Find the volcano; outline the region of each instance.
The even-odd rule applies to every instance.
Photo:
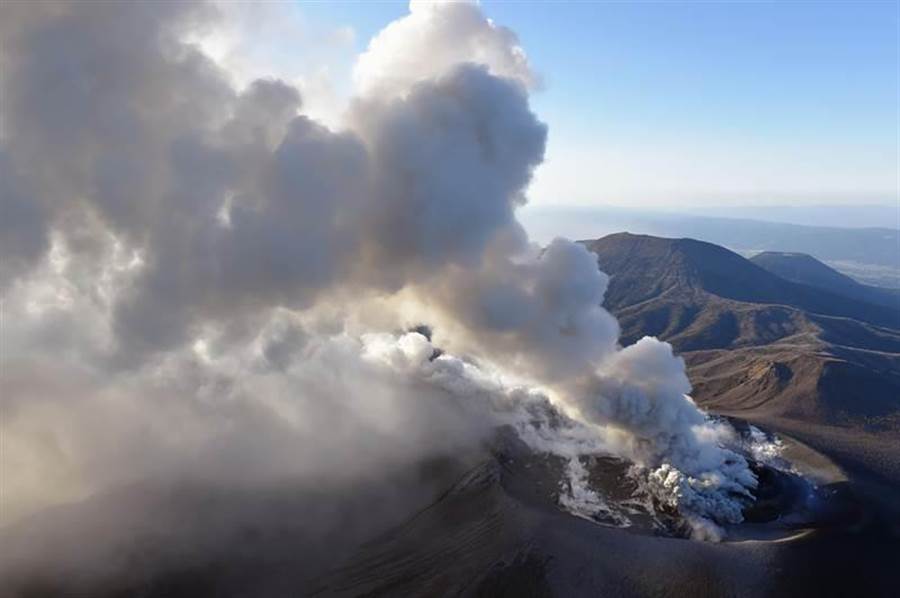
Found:
[[[316,494],[297,493],[288,486],[245,495],[198,485],[163,490],[134,487],[123,491],[143,498],[138,502],[111,495],[43,514],[5,534],[4,546],[13,551],[38,535],[47,539],[49,552],[87,542],[86,552],[106,551],[110,573],[86,585],[72,572],[80,569],[78,558],[5,589],[13,595],[50,596],[74,590],[93,596],[141,595],[175,597],[204,595],[309,596],[587,596],[610,593],[623,596],[652,596],[671,588],[702,595],[758,595],[787,591],[799,594],[852,589],[839,569],[817,568],[834,557],[835,542],[855,547],[840,557],[865,574],[852,586],[873,596],[895,580],[888,551],[874,551],[868,542],[871,513],[850,488],[843,471],[823,455],[794,440],[784,439],[792,469],[778,469],[786,463],[753,464],[762,482],[756,499],[745,512],[747,521],[729,530],[730,541],[718,544],[683,540],[686,531],[675,514],[659,507],[629,472],[631,465],[615,458],[597,457],[584,460],[593,501],[574,500],[563,460],[529,449],[512,430],[502,430],[483,450],[450,460],[424,463],[418,475],[430,478],[433,495],[405,514],[390,507],[391,499],[363,487],[334,489]],[[147,512],[163,514],[152,528],[132,529],[128,543],[107,546],[103,531],[83,527],[100,509],[111,521],[128,521],[118,505],[138,505]],[[310,513],[339,510],[345,521],[343,529],[326,531],[309,525]],[[395,490],[422,487],[408,476],[391,480]],[[763,431],[735,422],[749,437]]]
[[[872,384],[891,382],[873,366],[896,357],[889,352],[898,332],[868,322],[805,310],[811,287],[784,280],[723,249],[694,242],[616,235],[589,244],[611,277],[606,304],[622,321],[625,344],[644,334],[658,334],[684,351],[697,401],[727,416],[759,485],[744,502],[742,523],[727,526],[724,542],[691,542],[688,522],[653,493],[637,466],[615,455],[595,454],[568,459],[529,447],[512,428],[501,428],[477,449],[422,462],[387,479],[356,482],[348,486],[296,487],[287,479],[280,486],[241,492],[197,481],[160,487],[148,483],[38,514],[3,532],[8,554],[32,555],[38,538],[45,556],[57,554],[53,567],[6,559],[17,575],[5,575],[5,595],[52,596],[71,591],[93,596],[300,595],[331,596],[529,596],[658,595],[671,590],[699,595],[841,595],[846,594],[887,595],[900,580],[892,561],[898,549],[897,470],[889,456],[900,447],[890,422],[897,396],[888,389],[864,395],[865,403],[854,403],[851,393],[835,404],[833,387],[851,367]],[[85,575],[86,563],[104,563],[104,573]],[[560,413],[544,418],[556,427],[566,420]],[[876,355],[866,360],[841,360],[865,352]],[[339,517],[343,526],[314,525]],[[105,530],[82,522],[108,520]],[[863,573],[847,577],[846,567]]]
[[[617,235],[591,244],[602,267],[612,274],[605,304],[621,318],[626,345],[643,334],[658,334],[684,351],[697,400],[736,430],[735,449],[746,458],[758,482],[751,497],[741,498],[743,522],[726,526],[723,542],[688,541],[697,526],[655,494],[641,468],[616,455],[597,453],[567,458],[529,446],[513,428],[501,427],[475,449],[418,462],[417,466],[314,490],[286,479],[276,486],[239,491],[197,479],[159,485],[151,481],[36,514],[3,531],[7,571],[0,571],[3,596],[52,596],[75,592],[83,595],[172,597],[206,595],[425,596],[651,596],[673,591],[698,595],[888,595],[900,580],[893,561],[900,547],[896,453],[900,446],[892,421],[897,395],[876,385],[892,383],[876,365],[897,358],[890,351],[898,331],[852,318],[807,311],[810,288],[784,280],[723,249],[694,242]],[[835,398],[848,368],[854,368],[875,392]],[[534,418],[554,427],[566,424],[564,414],[531,412]],[[420,326],[414,330],[426,343],[433,330]],[[441,350],[428,349],[428,361],[443,359]],[[849,566],[861,575],[847,576]]]

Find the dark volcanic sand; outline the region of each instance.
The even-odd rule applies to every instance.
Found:
[[[615,596],[894,596],[900,580],[897,562],[900,538],[884,524],[885,513],[864,494],[858,495],[833,464],[803,445],[796,444],[787,450],[822,477],[814,502],[808,507],[817,510],[814,517],[789,511],[779,515],[792,521],[739,525],[729,531],[732,541],[715,544],[685,540],[655,533],[645,520],[626,530],[596,524],[558,511],[552,499],[550,465],[507,454],[486,465],[462,489],[433,505],[410,524],[372,544],[325,581],[319,595],[387,595],[582,596],[610,595]]]
[[[504,441],[489,452],[460,463],[431,463],[417,480],[400,479],[395,487],[419,490],[418,496],[387,495],[369,487],[298,495],[285,488],[261,498],[200,490],[171,492],[134,508],[155,514],[151,523],[122,536],[99,534],[78,520],[87,512],[91,522],[107,510],[99,499],[4,531],[6,565],[10,548],[42,525],[58,531],[67,551],[92,550],[117,564],[95,578],[48,574],[52,565],[26,580],[5,569],[2,596],[50,596],[67,595],[164,597],[317,595],[334,596],[895,596],[900,584],[900,545],[897,478],[891,478],[892,465],[872,458],[870,448],[881,456],[871,439],[843,438],[843,444],[825,430],[790,430],[776,423],[770,426],[803,438],[787,448],[789,455],[820,483],[817,497],[801,513],[789,479],[786,490],[771,480],[770,512],[756,513],[759,523],[743,524],[729,531],[731,541],[715,544],[670,537],[649,518],[636,517],[629,530],[603,525],[566,513],[558,507],[560,461],[531,453],[515,442]],[[600,459],[591,465],[592,482],[608,489],[609,498],[627,498],[622,465]],[[105,552],[97,547],[104,542],[114,548]]]

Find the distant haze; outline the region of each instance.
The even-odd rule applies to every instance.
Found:
[[[545,243],[558,235],[580,239],[595,239],[617,232],[630,232],[676,238],[687,237],[719,244],[746,255],[764,251],[789,251],[809,254],[865,284],[890,287],[900,287],[900,231],[897,224],[897,210],[891,207],[873,205],[869,206],[779,206],[734,208],[686,209],[682,211],[628,209],[613,207],[568,207],[528,206],[519,211],[519,218],[533,239]]]
[[[850,203],[843,205],[765,205],[723,206],[700,208],[689,208],[682,211],[696,215],[732,218],[745,218],[764,221],[813,226],[861,228],[866,227],[889,227],[897,228],[900,224],[900,201],[893,204],[868,204],[854,205]]]
[[[521,213],[526,221],[550,214],[561,215],[567,213],[591,211],[641,215],[669,215],[749,219],[760,221],[811,226],[849,228],[900,228],[900,200],[893,202],[854,204],[851,200],[841,204],[771,204],[748,201],[745,205],[712,205],[708,206],[687,204],[676,206],[664,204],[642,207],[630,207],[600,204],[583,206],[538,204],[526,206]],[[558,234],[569,234],[566,230]]]

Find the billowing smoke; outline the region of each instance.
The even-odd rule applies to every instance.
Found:
[[[741,518],[741,506],[757,483],[744,458],[730,449],[731,429],[712,421],[692,403],[683,363],[666,344],[649,337],[621,350],[616,320],[601,307],[607,280],[586,248],[559,238],[543,249],[530,242],[515,217],[535,168],[542,162],[547,129],[529,109],[528,92],[537,82],[513,33],[488,21],[473,3],[411,3],[411,14],[388,26],[359,59],[342,130],[333,130],[304,115],[301,93],[279,79],[260,79],[241,89],[189,39],[216,24],[216,8],[203,2],[11,2],[2,4],[0,184],[3,311],[3,521],[12,521],[42,508],[141,480],[198,478],[238,485],[283,478],[339,482],[400,470],[424,459],[461,451],[509,424],[533,447],[571,458],[573,479],[580,477],[579,454],[616,453],[638,464],[659,501],[680,512],[703,534]],[[539,426],[540,416],[565,413],[566,426]],[[434,330],[434,339],[404,331],[424,322]]]

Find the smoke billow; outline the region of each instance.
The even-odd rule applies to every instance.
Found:
[[[623,455],[644,469],[649,489],[703,533],[741,518],[741,506],[757,483],[726,425],[712,422],[691,400],[683,363],[666,344],[648,337],[622,350],[615,319],[601,307],[607,279],[585,247],[559,238],[543,249],[530,242],[514,215],[543,156],[547,129],[529,109],[528,92],[537,82],[513,33],[488,21],[473,3],[411,3],[411,14],[386,27],[357,61],[354,96],[338,131],[305,116],[299,91],[279,79],[259,79],[240,89],[190,38],[216,25],[217,10],[204,2],[4,2],[2,12],[0,183],[3,313],[3,520],[9,522],[43,508],[142,480],[206,479],[218,484],[251,485],[284,478],[342,483],[397,471],[428,458],[461,451],[508,424],[531,446],[573,459],[572,479],[581,476],[578,455],[602,452]],[[434,341],[418,333],[400,333],[424,322],[434,329]],[[555,412],[566,425],[540,424]]]

